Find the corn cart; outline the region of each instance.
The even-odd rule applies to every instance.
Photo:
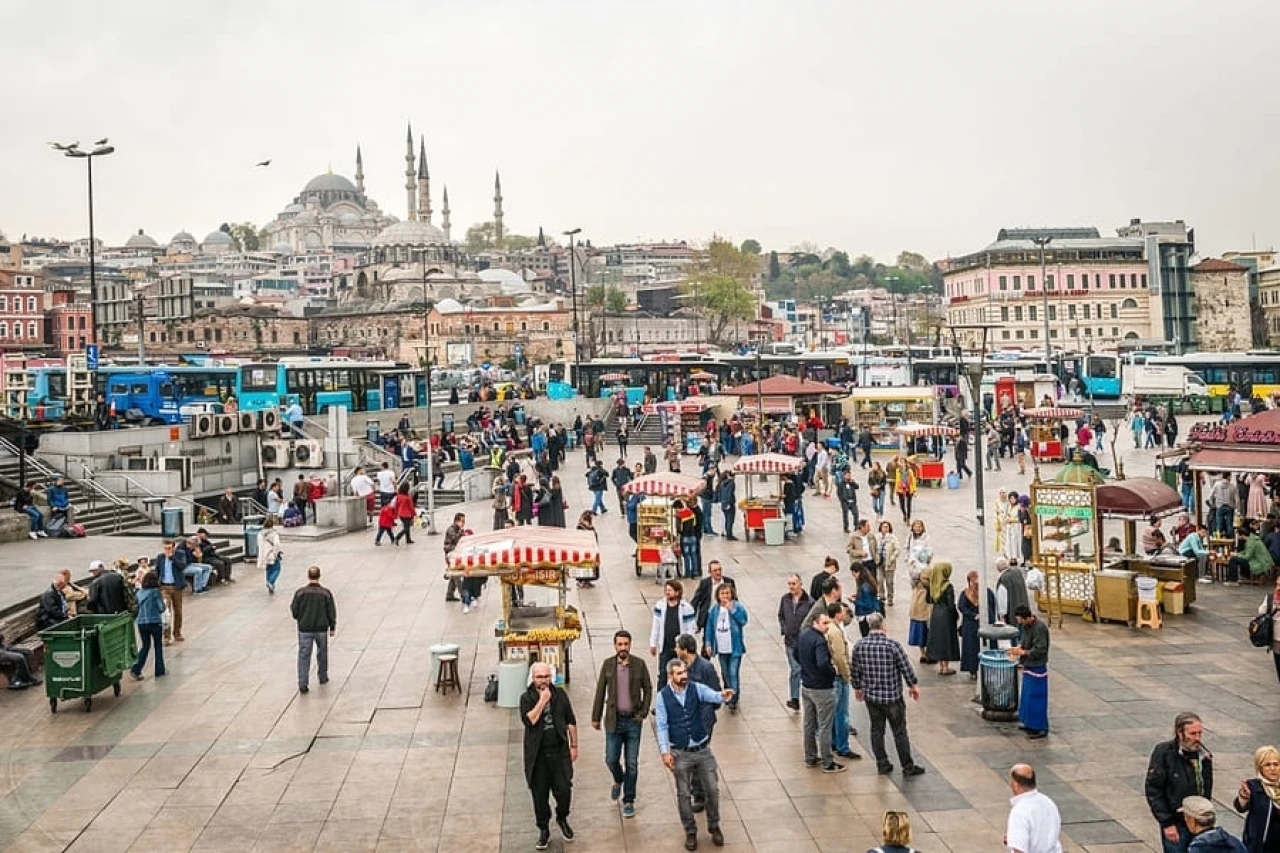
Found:
[[[45,685],[51,713],[56,713],[59,701],[80,697],[85,712],[91,711],[94,695],[110,687],[117,698],[121,691],[120,681],[124,671],[135,663],[137,652],[133,617],[128,613],[111,615],[79,615],[39,632],[44,648]]]
[[[704,480],[698,477],[667,472],[660,472],[639,477],[626,484],[622,490],[624,496],[644,495],[645,499],[637,506],[635,573],[638,578],[648,566],[654,569],[656,583],[663,583],[665,578],[679,576],[680,559],[675,550],[679,539],[673,504],[678,498],[690,503],[706,488]]]
[[[601,560],[595,535],[589,532],[545,527],[518,527],[464,537],[449,557],[445,576],[460,579],[490,576],[501,583],[502,617],[495,629],[500,659],[548,663],[569,682],[572,644],[582,633],[580,612],[567,604],[567,580],[595,578]],[[523,593],[516,602],[512,593],[518,587]]]
[[[1047,462],[1062,462],[1067,460],[1067,441],[1062,438],[1060,427],[1064,421],[1073,421],[1083,416],[1083,410],[1074,408],[1050,406],[1026,409],[1023,414],[1030,423],[1028,428],[1030,451],[1033,460]]]
[[[741,457],[733,466],[734,473],[759,475],[759,481],[768,482],[771,477],[775,477],[776,490],[768,495],[757,497],[754,493],[754,477],[746,477],[746,497],[738,504],[744,515],[744,526],[749,539],[757,533],[764,538],[766,521],[783,518],[783,506],[782,502],[783,488],[782,477],[790,477],[805,467],[803,458],[774,453],[766,453]]]
[[[957,428],[939,424],[906,423],[898,425],[895,430],[899,437],[901,453],[906,456],[917,468],[917,480],[921,486],[941,487],[946,479],[946,462],[924,454],[916,454],[916,439],[931,437],[953,438],[958,436],[959,432]]]

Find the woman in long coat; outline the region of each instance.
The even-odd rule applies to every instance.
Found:
[[[1015,490],[1008,493],[1005,508],[1004,536],[1002,552],[1011,565],[1019,565],[1022,560],[1022,526],[1018,519],[1018,505],[1019,495]]]
[[[967,573],[967,587],[957,599],[957,609],[960,615],[960,643],[961,649],[960,670],[969,673],[970,680],[976,680],[978,672],[978,664],[980,645],[979,633],[981,614],[980,605],[979,574],[975,569]]]
[[[958,633],[958,613],[956,609],[955,592],[950,580],[952,569],[951,562],[937,562],[933,567],[928,590],[929,599],[933,606],[930,617],[926,653],[929,658],[939,663],[938,674],[943,676],[952,675],[956,672],[950,665],[952,661],[959,661],[961,657]]]
[[[932,608],[929,598],[928,589],[933,568],[927,566],[918,572],[913,570],[910,574],[912,590],[909,611],[909,625],[907,645],[920,648],[920,663],[933,663],[927,654],[927,645]]]

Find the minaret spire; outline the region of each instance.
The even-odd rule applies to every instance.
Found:
[[[500,248],[503,242],[504,229],[503,228],[503,213],[502,202],[503,200],[500,179],[500,172],[495,171],[494,222],[494,236],[495,246]]]
[[[430,182],[425,149],[425,135],[420,140],[420,148],[417,177],[418,201],[419,218],[429,224],[432,220],[432,213],[430,195]]]
[[[364,176],[362,156],[360,145],[358,143],[356,154],[356,168],[355,172],[356,186],[356,190],[359,194],[364,192]]]
[[[405,187],[407,194],[407,217],[409,221],[416,220],[417,216],[415,201],[415,189],[416,191],[414,160],[413,137],[411,123],[407,127],[406,153],[405,157],[406,163],[406,183]]]
[[[443,188],[442,207],[442,228],[446,242],[450,242],[451,238],[450,234],[451,228],[449,200],[447,185]]]

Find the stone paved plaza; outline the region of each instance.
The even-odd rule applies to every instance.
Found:
[[[440,538],[422,535],[413,547],[372,547],[372,533],[318,542],[288,542],[280,593],[270,597],[252,568],[238,567],[239,584],[186,603],[186,643],[168,648],[169,678],[126,684],[119,700],[102,693],[88,715],[72,702],[52,716],[40,690],[0,693],[0,848],[11,851],[451,851],[532,850],[537,835],[523,775],[518,714],[482,703],[484,682],[497,668],[493,628],[501,610],[493,589],[471,615],[445,602]],[[881,813],[890,807],[910,813],[915,846],[926,853],[999,850],[1008,806],[1007,768],[1027,760],[1062,812],[1064,850],[1158,851],[1157,831],[1141,792],[1147,756],[1154,742],[1170,737],[1173,714],[1190,708],[1205,717],[1207,746],[1215,753],[1220,814],[1251,765],[1253,748],[1280,740],[1275,675],[1268,654],[1248,647],[1243,630],[1265,589],[1202,587],[1195,614],[1169,618],[1159,633],[1068,620],[1053,632],[1050,737],[1029,742],[1014,724],[990,724],[979,718],[969,680],[921,672],[922,698],[908,708],[913,745],[928,773],[919,777],[877,776],[873,761],[851,762],[847,773],[827,776],[803,767],[800,716],[786,709],[787,671],[775,615],[788,571],[810,578],[827,553],[845,559],[837,505],[810,496],[806,533],[782,547],[707,539],[703,559],[722,559],[750,612],[740,714],[722,714],[713,742],[721,771],[723,826],[728,850],[859,851],[878,844]],[[659,586],[632,573],[625,527],[614,503],[598,524],[605,559],[601,584],[570,596],[584,614],[587,633],[577,644],[570,692],[581,726],[572,818],[578,851],[683,850],[670,775],[663,768],[651,732],[642,746],[637,817],[625,821],[609,798],[603,734],[589,728],[590,703],[599,662],[611,654],[611,634],[625,625],[643,648]],[[339,629],[331,647],[331,683],[299,696],[293,675],[297,640],[287,606],[309,563],[319,564],[339,606]],[[954,561],[956,584],[977,561],[972,484],[955,491],[923,490],[916,511],[929,527],[937,558]],[[430,689],[427,647],[443,640],[461,644],[464,694],[441,697]],[[572,518],[589,504],[579,456],[565,475]],[[906,637],[906,594],[888,614],[891,636]],[[1008,463],[988,488],[1021,488],[1028,482]],[[1151,474],[1153,454],[1129,452],[1128,474]],[[861,753],[869,752],[866,715],[855,703]],[[474,504],[471,526],[490,528],[488,504]],[[1239,820],[1228,814],[1222,823],[1238,832]]]

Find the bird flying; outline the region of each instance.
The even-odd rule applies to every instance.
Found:
[[[262,161],[255,164],[256,167],[265,167],[270,165],[272,161],[269,159]]]
[[[77,148],[80,144],[79,141],[64,145],[56,142],[47,143],[53,148],[60,151],[66,151]]]

